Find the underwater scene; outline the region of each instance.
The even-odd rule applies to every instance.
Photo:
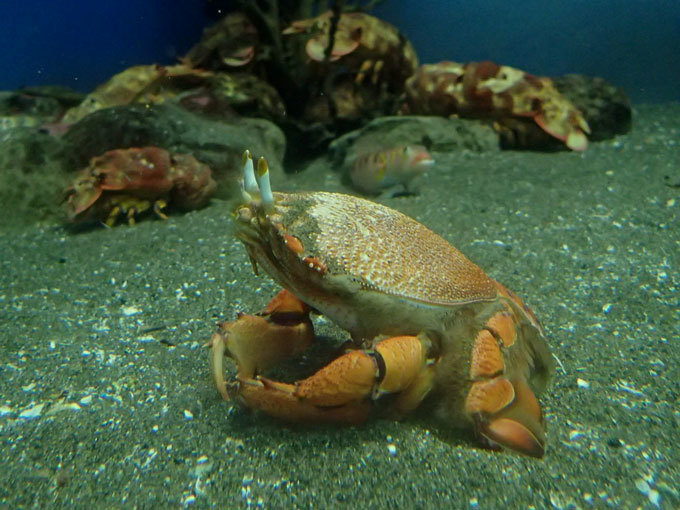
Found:
[[[42,2],[31,0],[0,5],[0,283],[0,506],[10,508],[244,508],[680,509],[680,224],[680,4],[670,1],[462,2],[395,0],[184,0],[177,2]]]

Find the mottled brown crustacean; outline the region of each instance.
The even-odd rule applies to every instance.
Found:
[[[308,62],[308,70],[311,77],[310,83],[311,89],[315,80],[321,84],[306,104],[305,119],[312,121],[326,121],[333,117],[355,120],[378,115],[393,114],[398,108],[398,99],[403,92],[405,80],[418,68],[418,58],[412,45],[394,26],[378,18],[362,13],[342,13],[337,20],[336,30],[333,34],[333,44],[327,57],[325,52],[329,51],[334,13],[329,11],[314,18],[294,21],[282,34],[297,34],[308,39],[305,46]],[[333,102],[334,115],[329,111],[328,100]]]
[[[334,44],[329,57],[330,62],[340,62],[356,75],[356,81],[361,82],[369,76],[375,82],[381,79],[401,83],[414,72],[418,66],[418,58],[412,45],[394,26],[373,16],[362,13],[343,13],[339,18],[334,38]],[[306,53],[313,62],[323,62],[326,58],[325,53],[329,44],[330,27],[333,13],[330,11],[311,19],[295,21],[282,33],[286,34],[307,33],[311,35],[306,45]]]
[[[200,41],[192,47],[182,60],[190,66],[216,70],[221,69],[231,70],[249,64],[255,57],[259,39],[258,32],[246,14],[239,12],[233,12],[228,14],[213,26],[206,28]]]
[[[564,142],[571,150],[586,150],[588,143],[586,134],[590,133],[589,127],[581,112],[557,90],[550,78],[534,76],[518,69],[489,62],[461,63],[447,61],[439,63],[423,65],[406,81],[407,107],[409,113],[441,116],[456,115],[472,117],[487,117],[495,119],[531,119],[544,131],[553,137]]]
[[[133,66],[113,76],[106,82],[100,85],[83,100],[79,105],[69,109],[60,121],[66,124],[71,124],[98,110],[115,106],[136,103],[159,103],[177,95],[179,91],[191,89],[205,83],[207,79],[213,76],[212,72],[199,69],[195,69],[183,64],[179,64],[171,66],[162,66],[153,64]]]
[[[534,457],[544,456],[546,441],[544,418],[535,393],[544,390],[552,370],[552,358],[541,327],[533,313],[518,296],[488,276],[447,241],[410,217],[377,203],[343,194],[321,192],[272,193],[265,159],[260,159],[256,176],[249,152],[244,157],[244,201],[235,212],[237,233],[255,267],[260,267],[285,288],[260,315],[240,315],[236,321],[224,324],[211,340],[213,376],[219,392],[250,407],[290,421],[361,423],[382,402],[396,416],[415,410],[426,397],[447,426],[472,428],[487,447],[503,447]],[[306,348],[311,342],[310,306],[350,332],[354,348],[308,378],[289,384],[271,380],[261,373],[279,361]],[[234,381],[226,382],[223,370],[223,355],[234,357],[239,369]]]
[[[131,224],[135,223],[135,216],[151,208],[159,217],[166,218],[163,209],[167,206],[188,210],[199,208],[206,203],[216,186],[209,167],[187,154],[171,154],[158,146],[112,150],[92,159],[87,167],[81,171],[67,191],[68,219],[75,222],[98,220],[112,227],[121,215]]]

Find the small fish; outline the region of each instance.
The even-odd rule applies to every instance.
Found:
[[[351,182],[355,188],[365,193],[379,193],[401,184],[407,191],[410,181],[427,170],[435,162],[425,147],[418,145],[407,145],[387,149],[376,152],[366,153],[357,156],[353,163],[349,173]]]

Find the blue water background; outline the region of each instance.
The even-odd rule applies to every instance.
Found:
[[[492,60],[542,75],[554,76],[573,72],[601,76],[623,88],[635,102],[658,102],[680,99],[680,2],[676,0],[528,0],[509,2],[499,0],[455,1],[386,0],[373,12],[398,26],[412,40],[422,62]],[[0,3],[0,89],[13,89],[24,85],[61,84],[86,92],[122,69],[136,64],[171,63],[199,39],[203,27],[214,21],[205,14],[201,0],[117,0],[88,1],[6,0]]]

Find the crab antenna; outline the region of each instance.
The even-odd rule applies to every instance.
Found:
[[[258,192],[258,185],[256,181],[253,162],[252,155],[249,150],[246,149],[243,154],[242,160],[243,170],[243,189],[249,196],[253,194]]]
[[[274,197],[271,188],[268,165],[267,161],[263,156],[258,161],[258,165],[256,177],[259,186],[262,204],[266,212],[271,212],[274,207]]]

